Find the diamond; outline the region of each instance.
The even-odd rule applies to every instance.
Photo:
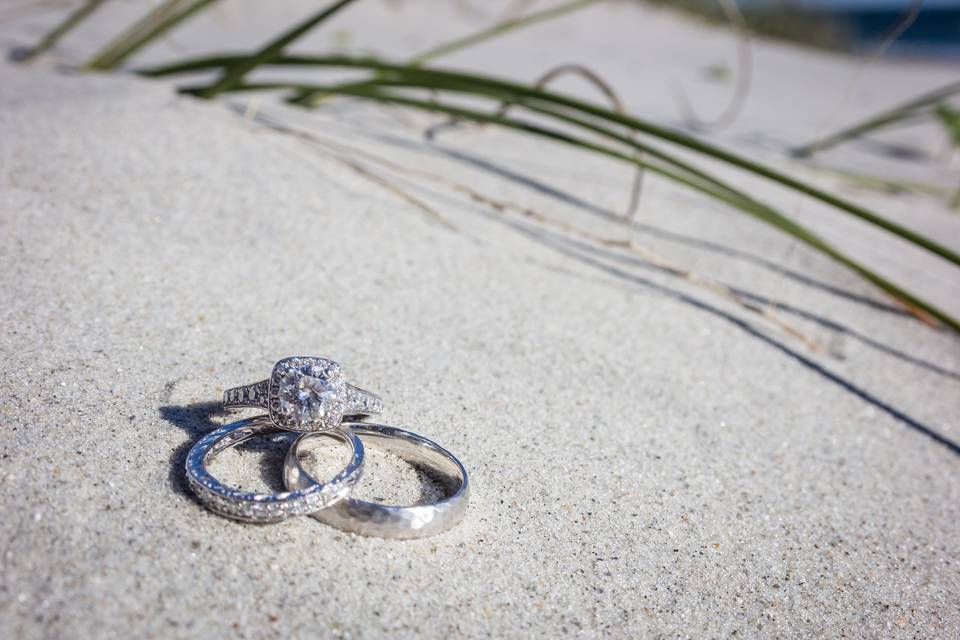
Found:
[[[292,358],[276,363],[273,380],[276,385],[279,404],[278,413],[286,427],[298,430],[313,430],[317,428],[331,428],[337,425],[342,417],[346,395],[346,383],[338,366],[333,362],[319,358]]]

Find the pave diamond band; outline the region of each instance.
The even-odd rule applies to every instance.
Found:
[[[394,427],[368,423],[344,423],[343,427],[424,470],[443,485],[448,496],[436,503],[412,506],[395,506],[368,502],[348,497],[327,508],[312,514],[315,519],[343,530],[369,536],[406,539],[425,537],[445,531],[458,523],[464,517],[469,495],[469,484],[466,470],[455,456],[439,445],[415,433]],[[306,434],[295,441],[287,455],[284,466],[284,483],[289,490],[305,490],[318,483],[304,468],[299,458],[304,446],[320,434]]]
[[[259,382],[229,389],[223,393],[223,409],[254,408],[268,409],[268,394],[270,379]],[[347,383],[344,416],[356,416],[376,414],[382,412],[382,399],[376,394]]]
[[[300,432],[323,431],[337,427],[345,416],[363,416],[382,412],[382,400],[375,394],[347,383],[341,371],[340,365],[326,358],[299,356],[284,359],[276,363],[270,378],[251,384],[229,389],[223,394],[223,405],[225,409],[253,407],[266,409],[274,423],[280,429]]]
[[[344,443],[350,448],[350,459],[346,467],[327,483],[313,482],[301,489],[277,493],[259,493],[247,492],[223,484],[208,472],[207,464],[221,452],[256,436],[279,432],[268,415],[236,421],[207,434],[192,447],[186,461],[187,480],[191,489],[206,507],[221,515],[246,522],[263,523],[277,522],[294,515],[307,515],[330,506],[345,497],[361,478],[364,454],[362,442],[350,430],[336,429],[315,434],[315,437],[329,437]]]
[[[224,392],[223,397],[223,405],[224,409],[229,409],[251,407],[267,409],[267,399],[270,379],[267,379],[256,383],[230,389]]]

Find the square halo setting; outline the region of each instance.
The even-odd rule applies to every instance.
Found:
[[[291,431],[301,432],[329,430],[339,425],[342,419],[347,395],[346,382],[338,364],[325,358],[300,356],[285,358],[275,364],[270,380],[268,407],[271,418],[278,427]]]

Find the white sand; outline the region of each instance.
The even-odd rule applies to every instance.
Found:
[[[124,4],[65,41],[56,56],[27,67],[0,65],[0,353],[4,362],[0,400],[0,637],[405,637],[410,636],[955,637],[960,634],[960,457],[960,340],[866,303],[885,298],[850,273],[759,223],[658,179],[648,181],[636,239],[672,261],[817,317],[782,316],[825,346],[819,352],[714,295],[623,254],[509,215],[498,215],[438,185],[392,176],[459,226],[454,233],[302,140],[244,121],[231,107],[177,97],[169,85],[120,75],[83,76],[55,71],[53,61],[81,59],[136,11]],[[271,526],[240,525],[206,512],[186,492],[181,465],[191,442],[228,417],[209,411],[224,387],[263,378],[279,357],[298,353],[335,356],[355,381],[383,393],[386,421],[423,432],[460,455],[475,483],[470,510],[461,526],[432,540],[397,542],[348,536],[306,518]],[[629,169],[551,145],[493,130],[449,132],[432,148],[419,136],[428,118],[339,102],[312,116],[267,102],[260,113],[411,166],[433,171],[613,238],[623,231],[608,218],[626,204]],[[632,110],[672,125],[680,121],[670,86],[685,85],[702,112],[719,106],[731,87],[704,81],[701,69],[732,57],[729,35],[622,2],[453,56],[448,62],[528,79],[558,62],[584,61],[612,80]],[[861,201],[957,248],[960,220],[932,197],[867,192],[783,160],[770,146],[810,139],[841,100],[854,72],[851,60],[760,42],[754,88],[742,119],[716,140]],[[351,48],[408,53],[482,24],[481,18],[428,3],[362,3],[313,40],[315,49],[347,38]],[[786,192],[765,188],[764,196],[953,311],[960,311],[957,271]],[[306,12],[307,2],[226,4],[137,59],[148,63],[195,51],[247,47]],[[847,119],[950,80],[947,67],[892,61],[871,67],[852,90]],[[947,166],[882,159],[863,144],[828,155],[831,164],[951,183]],[[278,449],[258,447],[226,455],[217,470],[245,486],[276,485]],[[375,458],[362,488],[367,496],[414,499],[421,490],[410,468]],[[0,30],[2,46],[30,43],[62,13],[33,9],[16,12]],[[940,143],[935,129],[918,127],[888,137],[929,149]],[[785,266],[794,276],[774,270],[751,256]]]

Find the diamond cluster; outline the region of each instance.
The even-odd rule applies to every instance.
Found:
[[[342,418],[348,396],[347,385],[339,366],[335,362],[321,358],[307,357],[295,357],[282,360],[276,364],[270,381],[269,408],[272,417],[283,428],[295,431],[318,431],[336,427]]]

